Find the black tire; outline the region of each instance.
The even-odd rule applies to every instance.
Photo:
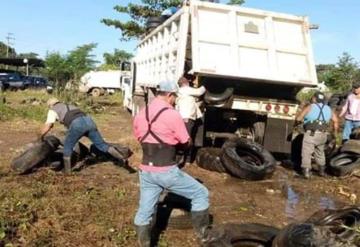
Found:
[[[360,127],[356,128],[355,127],[352,131],[351,136],[350,134],[350,139],[356,140],[360,140]]]
[[[319,211],[312,215],[306,222],[308,222],[318,226],[323,226],[328,227],[329,230],[339,238],[344,241],[351,242],[355,238],[356,234],[356,230],[360,225],[360,207],[351,207],[337,210],[333,210],[329,209]]]
[[[351,140],[351,139],[347,141],[342,145],[341,150],[341,152],[347,152],[351,153],[360,154],[360,140]]]
[[[280,229],[274,227],[261,224],[253,223],[249,223],[247,224],[226,224],[214,227],[209,233],[207,238],[208,240],[204,246],[211,247],[239,246],[248,247],[271,247],[273,240],[278,233]]]
[[[20,174],[28,173],[29,172],[47,158],[50,154],[54,152],[60,144],[60,140],[54,136],[48,136],[42,141],[36,142],[35,144],[19,156],[14,159],[11,164],[11,168],[16,172]]]
[[[276,161],[272,154],[259,144],[246,139],[240,138],[234,138],[236,139],[231,139],[225,142],[222,148],[223,152],[221,158],[223,164],[227,171],[232,175],[236,177],[251,180],[260,180],[268,178],[272,175],[275,170],[276,165]]]
[[[196,161],[197,165],[202,168],[207,170],[214,171],[221,173],[226,173],[226,170],[221,161],[222,148],[202,148],[197,152]]]
[[[329,166],[329,172],[334,175],[337,176],[344,176],[349,174],[355,170],[360,168],[360,155],[349,153],[340,153],[332,158],[330,161]]]
[[[113,157],[108,153],[103,152],[97,148],[94,144],[91,144],[90,149],[90,151],[89,151],[91,155],[103,160],[109,160],[116,159]],[[132,152],[129,147],[116,143],[107,143],[111,146],[112,146],[120,152],[124,158],[125,159],[129,158],[132,154]]]
[[[227,89],[223,92],[219,93],[212,93],[208,91],[205,93],[204,97],[204,101],[208,104],[213,105],[217,105],[224,104],[232,97],[234,90],[233,88],[225,88]]]
[[[324,150],[326,159],[329,160],[337,153],[336,140],[335,136],[331,134],[328,134],[327,137],[327,141],[325,145],[325,149]]]

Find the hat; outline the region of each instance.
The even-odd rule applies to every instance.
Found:
[[[360,86],[360,81],[356,81],[358,82],[354,82],[352,85],[352,88],[355,89],[359,88]]]
[[[324,93],[320,92],[321,91],[316,91],[313,96],[314,98],[315,96],[316,102],[321,103],[325,101],[325,97]]]
[[[163,80],[165,81],[161,81],[158,86],[158,91],[164,92],[177,93],[178,91],[178,86],[176,82],[171,80]]]
[[[61,102],[56,98],[52,97],[54,98],[50,98],[47,102],[48,107],[51,107],[57,103]]]

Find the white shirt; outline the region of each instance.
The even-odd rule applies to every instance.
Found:
[[[58,120],[58,116],[56,112],[55,111],[50,109],[48,112],[47,117],[47,119],[45,123],[48,124],[53,124]]]
[[[202,86],[198,88],[194,88],[189,86],[183,86],[179,88],[177,101],[176,102],[176,108],[179,112],[183,119],[190,119],[195,120],[202,117],[202,114],[198,104],[197,103],[196,99],[205,93],[206,91],[205,87]]]

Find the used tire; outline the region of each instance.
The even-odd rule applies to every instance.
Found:
[[[210,230],[207,239],[208,239],[204,245],[204,246],[209,247],[223,247],[227,246],[250,247],[271,247],[273,240],[278,233],[280,229],[274,227],[261,224],[251,223],[246,224],[226,224],[217,226]]]
[[[101,92],[100,88],[93,88],[91,91],[91,95],[94,97],[98,97],[101,96]]]
[[[227,171],[226,170],[221,161],[222,148],[202,148],[197,152],[196,161],[197,165],[202,168],[207,170],[214,171],[221,173],[225,173]]]
[[[11,164],[11,168],[17,173],[22,174],[29,172],[43,161],[52,153],[57,149],[60,144],[60,140],[54,136],[46,136],[43,141],[36,142],[22,154],[14,159]]]
[[[101,159],[109,160],[114,158],[108,153],[103,152],[97,148],[94,144],[91,144],[90,149],[90,153],[91,155]],[[122,144],[112,143],[107,143],[112,146],[116,149],[116,150],[120,152],[124,158],[125,159],[129,158],[132,154],[132,152],[129,147],[121,145]]]
[[[329,169],[330,173],[336,176],[344,176],[349,174],[355,170],[360,168],[360,155],[351,153],[340,153],[332,158],[330,161],[329,165]]]
[[[320,211],[317,212],[308,219],[307,222],[314,224],[318,226],[326,226],[334,234],[336,234],[336,237],[345,242],[353,242],[357,234],[356,230],[360,225],[360,207],[350,207],[338,210],[333,210],[329,209]]]
[[[271,176],[275,170],[276,161],[272,154],[259,144],[246,139],[240,138],[234,138],[236,139],[231,139],[225,142],[222,148],[223,152],[221,158],[222,163],[228,172],[232,175],[236,177],[251,180],[259,180],[267,178]]]
[[[226,88],[226,89],[224,92],[220,93],[212,93],[208,91],[206,92],[204,96],[204,100],[207,104],[214,105],[220,105],[224,104],[232,97],[234,89],[232,88]]]
[[[341,150],[341,152],[349,152],[351,153],[360,154],[360,140],[353,140],[351,139],[347,141],[342,145]]]

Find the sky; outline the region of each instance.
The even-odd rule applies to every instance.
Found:
[[[12,40],[17,53],[37,52],[43,59],[47,52],[58,52],[64,54],[82,44],[97,43],[98,45],[94,52],[98,60],[102,62],[102,53],[107,52],[112,52],[115,48],[127,50],[128,52],[135,53],[136,41],[126,42],[121,41],[120,31],[114,28],[106,26],[99,21],[103,18],[125,20],[129,17],[120,14],[112,8],[116,5],[125,5],[131,1],[125,0],[63,0],[59,1],[49,0],[1,0],[2,11],[0,17],[0,41],[6,42],[6,37],[9,31],[16,40]],[[343,52],[348,52],[360,64],[360,0],[246,0],[244,7],[254,8],[303,16],[309,16],[311,23],[320,25],[320,29],[311,31],[314,55],[316,64],[336,63]],[[140,2],[138,0],[130,2]]]

